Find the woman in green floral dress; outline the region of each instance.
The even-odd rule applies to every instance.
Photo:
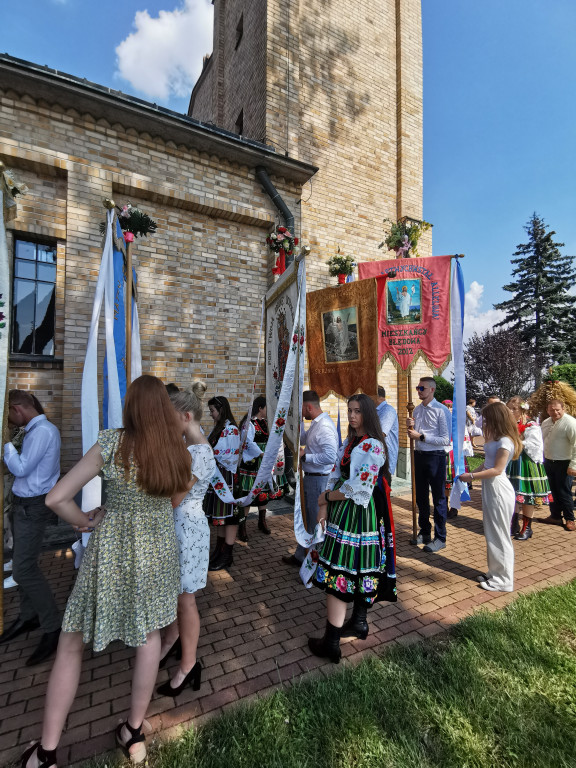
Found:
[[[315,584],[327,592],[327,620],[324,638],[310,638],[308,644],[311,651],[317,656],[330,658],[336,664],[341,658],[340,637],[357,637],[363,639],[368,635],[367,608],[379,600],[396,601],[396,589],[394,526],[390,501],[388,465],[384,439],[375,407],[368,395],[358,394],[348,400],[349,430],[328,483],[328,489],[319,499],[318,522],[326,522],[326,535],[318,553],[318,564],[314,577]],[[353,603],[352,617],[345,623],[347,603]]]
[[[93,530],[65,613],[56,659],[49,679],[41,740],[25,753],[21,764],[27,768],[56,766],[56,749],[78,686],[84,643],[92,643],[94,651],[100,651],[115,639],[136,648],[130,711],[126,721],[116,730],[116,739],[136,764],[146,757],[145,738],[141,729],[154,687],[160,655],[160,629],[174,621],[180,584],[179,563],[172,508],[185,496],[191,481],[190,456],[183,443],[176,415],[162,382],[153,376],[141,376],[132,383],[126,394],[123,418],[125,429],[100,431],[97,442],[47,496],[46,503],[62,518],[81,530]],[[73,500],[79,490],[100,473],[108,480],[106,510],[99,508],[85,515]]]

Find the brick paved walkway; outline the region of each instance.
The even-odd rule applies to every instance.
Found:
[[[170,734],[181,724],[200,724],[242,698],[271,691],[313,670],[328,674],[336,667],[310,655],[306,642],[309,634],[322,631],[325,616],[323,595],[318,589],[304,590],[294,569],[281,563],[280,557],[292,549],[292,515],[271,518],[272,536],[260,535],[253,520],[248,521],[250,543],[235,547],[235,565],[228,571],[212,574],[199,602],[203,625],[199,651],[205,669],[200,693],[187,689],[176,700],[154,697],[148,715],[154,729]],[[343,641],[343,656],[352,662],[390,643],[409,643],[437,634],[479,607],[500,608],[517,595],[485,592],[478,587],[474,577],[485,569],[485,545],[482,533],[479,491],[473,491],[472,505],[465,507],[454,524],[449,524],[448,547],[437,555],[424,553],[408,544],[411,532],[410,500],[406,496],[394,499],[398,555],[399,601],[395,604],[381,604],[369,613],[371,632],[366,641]],[[110,750],[114,744],[113,730],[128,708],[133,651],[116,643],[98,655],[86,650],[80,688],[62,742],[58,760],[62,766]],[[20,753],[22,745],[39,736],[43,704],[50,663],[29,669],[22,664],[40,639],[36,632],[0,647],[0,765],[5,765]],[[535,534],[530,542],[516,542],[516,590],[523,593],[576,578],[575,536],[560,528],[534,524]],[[74,578],[71,550],[58,550],[44,554],[44,567],[63,607]],[[5,625],[16,617],[16,596],[13,590],[6,593]],[[170,666],[159,673],[159,682],[166,679]]]

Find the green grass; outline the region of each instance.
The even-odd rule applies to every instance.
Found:
[[[458,624],[447,635],[409,647],[396,646],[377,658],[367,658],[358,665],[336,668],[330,677],[300,683],[250,704],[243,705],[172,742],[150,750],[150,768],[419,768],[573,768],[576,764],[576,582],[518,599],[501,612],[482,611]]]
[[[475,471],[483,464],[484,460],[484,455],[476,454],[468,458],[468,465],[471,472]]]

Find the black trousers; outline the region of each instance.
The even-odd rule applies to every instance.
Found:
[[[419,513],[418,519],[420,532],[426,536],[431,536],[430,508],[429,495],[431,490],[434,508],[434,537],[446,542],[447,501],[445,495],[446,455],[444,450],[438,451],[415,451],[415,473],[416,501]]]
[[[551,516],[560,520],[563,516],[566,521],[574,521],[574,500],[572,494],[573,477],[567,474],[570,460],[552,460],[544,458],[544,466],[549,482],[553,500],[550,504],[550,512]]]

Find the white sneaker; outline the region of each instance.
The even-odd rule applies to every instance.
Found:
[[[484,582],[489,581],[489,576],[486,574],[481,574],[476,577],[476,580],[481,583]]]
[[[479,585],[482,588],[487,591],[494,591],[511,592],[513,591],[513,587],[496,586],[487,581],[481,581]]]
[[[17,586],[17,582],[14,580],[13,576],[8,576],[10,577],[5,578],[3,584],[3,588],[6,590],[14,587]]]
[[[4,562],[3,571],[6,572],[11,572],[12,570],[13,565],[12,560],[9,561],[5,563]]]

